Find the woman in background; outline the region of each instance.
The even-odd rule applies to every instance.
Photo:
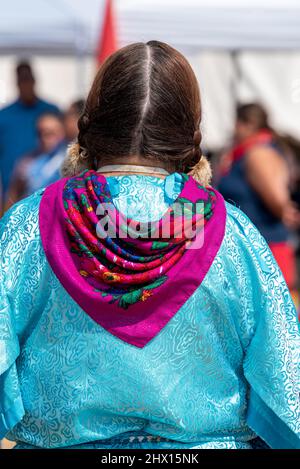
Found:
[[[54,114],[45,114],[38,120],[37,131],[39,138],[39,148],[31,154],[24,157],[19,161],[14,170],[11,183],[8,192],[6,207],[7,210],[14,203],[31,194],[37,190],[46,186],[60,178],[60,168],[63,161],[69,144],[75,141],[78,135],[78,120],[85,102],[81,99],[72,103],[68,108],[62,117]]]
[[[290,176],[288,164],[288,155],[287,147],[283,145],[269,125],[267,114],[261,105],[253,103],[238,106],[235,133],[235,140],[234,147],[220,159],[218,188],[226,200],[232,202],[248,215],[250,219],[259,230],[266,240],[282,272],[291,292],[296,296],[297,277],[296,272],[295,250],[290,238],[290,231],[300,226],[300,213],[295,204],[291,199],[290,190]]]
[[[28,154],[20,158],[13,171],[10,184],[7,193],[5,205],[6,210],[16,202],[29,195],[39,188],[44,187],[45,177],[43,173],[43,164],[45,160],[51,159],[63,151],[66,152],[65,139],[65,133],[63,119],[61,115],[50,113],[42,115],[38,120],[37,123],[38,147]],[[38,166],[38,170],[34,171],[34,166]]]
[[[198,84],[192,68],[180,53],[163,42],[152,41],[129,45],[109,57],[97,74],[79,122],[78,142],[72,148],[63,169],[65,177],[13,206],[1,220],[0,309],[0,435],[17,442],[17,448],[203,448],[252,449],[262,440],[273,448],[300,448],[299,358],[300,338],[295,309],[280,271],[266,243],[252,223],[240,210],[225,202],[221,194],[209,185],[210,169],[200,150],[201,105]]]

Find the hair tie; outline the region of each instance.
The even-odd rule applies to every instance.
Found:
[[[86,149],[82,149],[82,147],[80,147],[80,151],[81,150],[79,154],[80,159],[84,160],[87,159],[88,159],[89,155]]]

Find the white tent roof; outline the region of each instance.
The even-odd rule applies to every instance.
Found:
[[[115,0],[115,8],[117,16],[119,36],[121,45],[131,42],[157,39],[168,42],[178,48],[188,51],[211,48],[236,50],[241,49],[300,49],[300,2],[296,0],[254,0],[250,1],[226,0]],[[47,53],[72,53],[79,50],[93,52],[99,32],[102,16],[104,0],[10,0],[1,6],[0,25],[0,53],[28,51]]]
[[[124,42],[131,42],[137,40],[146,40],[150,37],[162,40],[184,49],[214,48],[221,49],[300,49],[300,2],[296,0],[168,0],[132,0],[124,1],[120,0],[119,3],[122,38]]]
[[[0,23],[0,53],[19,53],[23,51],[48,53],[65,53],[74,52],[78,46],[76,38],[76,33],[80,27],[84,27],[73,12],[72,9],[61,0],[54,0],[50,1],[44,0],[10,0],[1,6]]]

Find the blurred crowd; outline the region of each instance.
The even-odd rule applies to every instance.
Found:
[[[214,183],[226,200],[238,206],[254,223],[266,240],[277,262],[281,269],[295,302],[299,307],[299,270],[300,210],[300,143],[290,136],[278,134],[270,125],[267,113],[260,103],[250,103],[237,105],[235,129],[230,146],[218,154],[212,155]]]
[[[2,212],[8,209],[11,205],[39,189],[59,179],[60,175],[60,167],[65,156],[68,145],[76,139],[78,132],[77,122],[85,102],[81,99],[74,102],[64,111],[60,110],[57,106],[42,99],[36,94],[36,82],[30,63],[21,61],[16,68],[16,82],[18,93],[16,101],[0,110],[0,173],[1,177],[0,208]]]
[[[256,103],[237,105],[235,129],[228,147],[217,153],[208,153],[213,169],[214,178],[213,183],[223,195],[226,200],[240,207],[258,228],[267,241],[282,271],[296,303],[298,303],[299,278],[297,262],[300,257],[300,143],[290,136],[278,134],[269,124],[269,117],[261,104]],[[60,178],[60,168],[66,154],[67,146],[76,139],[78,132],[77,122],[84,105],[83,99],[76,100],[63,112],[55,104],[47,102],[37,96],[35,78],[30,63],[21,61],[16,68],[16,82],[19,96],[15,102],[0,110],[0,173],[1,177],[0,204],[1,212],[5,211],[14,203]]]

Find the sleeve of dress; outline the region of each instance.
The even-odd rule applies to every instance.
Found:
[[[247,418],[248,425],[272,448],[278,449],[287,448],[291,449],[300,448],[300,338],[299,323],[294,305],[282,274],[266,242],[255,227],[243,213],[238,211],[237,220],[240,226],[240,233],[243,238],[244,254],[248,267],[246,275],[251,276],[252,299],[253,306],[250,308],[248,320],[252,325],[248,343],[245,348],[244,365],[244,375],[249,384],[249,396]]]
[[[19,342],[16,330],[16,326],[12,309],[7,295],[5,289],[4,277],[2,267],[2,253],[0,253],[1,257],[0,272],[0,439],[21,420],[24,414],[24,409],[20,390],[17,370],[15,362],[20,352]],[[1,229],[0,234],[1,237]]]
[[[41,270],[37,264],[39,257],[39,246],[38,211],[42,190],[14,205],[0,220],[0,439],[4,437],[23,417],[25,413],[23,404],[18,372],[18,357],[22,352],[22,348],[26,339],[34,325],[34,321],[38,315],[34,293],[38,278],[36,272]]]

